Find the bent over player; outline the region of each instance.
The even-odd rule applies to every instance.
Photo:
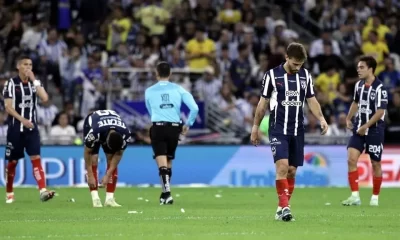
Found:
[[[84,119],[84,156],[86,167],[89,188],[91,192],[93,207],[103,207],[98,192],[98,182],[97,165],[100,146],[102,147],[107,159],[107,171],[102,180],[102,185],[107,185],[106,190],[106,197],[104,205],[112,207],[118,207],[122,206],[115,202],[114,193],[116,188],[118,173],[117,167],[122,157],[124,151],[130,138],[131,134],[125,123],[115,111],[111,110],[98,110],[91,113]]]
[[[6,112],[9,114],[8,119],[7,145],[6,147],[5,158],[8,162],[6,170],[6,203],[14,203],[13,183],[17,164],[19,159],[24,158],[24,149],[30,157],[33,168],[33,174],[38,186],[40,193],[40,200],[46,201],[54,197],[55,192],[46,190],[46,183],[45,174],[41,165],[40,156],[40,137],[36,118],[37,114],[36,110],[37,96],[44,102],[48,101],[48,95],[39,80],[35,79],[35,75],[32,71],[32,62],[30,58],[26,57],[20,57],[17,61],[18,76],[10,79],[6,82],[3,92]]]
[[[353,103],[350,108],[347,118],[347,127],[353,131],[353,135],[350,139],[347,147],[348,151],[348,177],[349,183],[352,193],[350,197],[342,202],[343,205],[348,206],[361,204],[359,193],[357,161],[364,150],[369,154],[371,160],[373,171],[373,191],[370,203],[371,206],[378,206],[378,194],[379,196],[382,180],[382,175],[381,160],[383,148],[385,123],[384,122],[385,110],[388,103],[388,97],[387,92],[383,86],[382,81],[377,78],[374,74],[377,64],[376,60],[370,56],[364,56],[360,58],[357,68],[358,75],[361,80],[356,83],[354,91]],[[354,123],[352,121],[353,117],[357,113]]]
[[[292,215],[289,204],[290,199],[294,189],[296,172],[297,168],[303,165],[304,159],[304,132],[303,115],[304,101],[306,100],[311,111],[320,121],[322,130],[321,134],[325,134],[328,130],[328,126],[323,115],[319,104],[314,95],[313,84],[311,74],[305,69],[301,67],[306,60],[307,55],[303,46],[297,43],[293,43],[288,46],[285,63],[277,67],[266,72],[264,76],[261,97],[256,110],[251,136],[252,143],[257,146],[259,142],[258,128],[265,114],[268,103],[270,104],[270,119],[269,136],[271,148],[276,168],[276,188],[279,200],[278,208],[275,216],[275,220],[292,221]]]

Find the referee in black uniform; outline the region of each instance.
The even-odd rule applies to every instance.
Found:
[[[156,161],[159,169],[159,175],[161,179],[162,191],[160,198],[160,205],[173,203],[173,199],[171,195],[170,185],[170,181],[172,174],[172,161],[175,157],[175,153],[178,143],[180,134],[185,135],[193,124],[198,114],[198,107],[192,95],[179,85],[169,81],[171,74],[171,69],[169,64],[165,62],[160,62],[156,68],[156,75],[158,82],[152,86],[145,90],[145,95],[146,107],[151,117],[151,120],[153,125],[150,130],[150,135],[151,143]],[[180,110],[182,101],[186,104],[190,110],[188,120],[184,124],[180,118]]]

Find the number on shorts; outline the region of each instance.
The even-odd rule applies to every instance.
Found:
[[[95,112],[96,114],[100,116],[113,115],[119,117],[119,115],[113,110],[99,110]]]

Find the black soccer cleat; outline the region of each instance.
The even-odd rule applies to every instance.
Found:
[[[173,199],[171,195],[171,193],[161,193],[160,198],[160,205],[174,204],[173,203]]]
[[[293,217],[291,211],[289,207],[286,207],[282,209],[282,213],[281,217],[282,221],[288,222],[292,220]]]

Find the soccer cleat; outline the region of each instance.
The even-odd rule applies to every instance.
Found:
[[[111,199],[106,199],[105,203],[104,204],[105,207],[120,207],[122,206],[117,203],[116,202],[114,198],[109,198]]]
[[[103,207],[103,206],[100,199],[98,198],[96,199],[92,199],[93,207],[98,208]]]
[[[47,190],[40,193],[40,200],[43,202],[47,201],[51,199],[55,196],[55,191],[49,191]]]
[[[11,195],[6,196],[6,203],[9,204],[14,202],[15,201],[14,194],[9,194]]]
[[[173,204],[173,199],[170,193],[162,193],[160,197],[160,205]]]
[[[359,197],[354,196],[350,196],[349,198],[343,201],[342,200],[342,205],[345,206],[357,206],[361,205],[361,201]]]
[[[379,206],[379,203],[378,198],[371,197],[370,204],[370,206]]]
[[[287,222],[291,221],[295,221],[292,215],[291,211],[289,207],[285,207],[281,209],[280,209],[276,212],[275,219],[276,220],[280,221],[281,220]]]

